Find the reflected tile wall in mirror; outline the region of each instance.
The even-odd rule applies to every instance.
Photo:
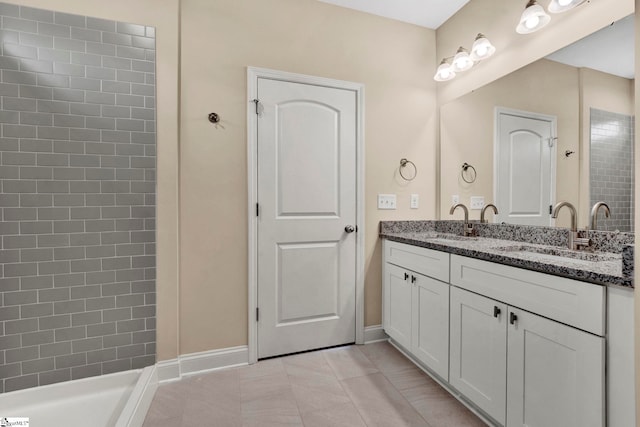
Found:
[[[599,201],[607,202],[611,210],[611,218],[606,219],[602,211],[598,218],[598,229],[611,231],[616,230],[627,232],[633,231],[633,187],[634,173],[633,169],[634,155],[633,151],[634,131],[634,117],[591,108],[590,112],[591,128],[590,155],[590,206]]]

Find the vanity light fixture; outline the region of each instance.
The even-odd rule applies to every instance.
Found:
[[[478,61],[486,59],[493,55],[495,53],[496,49],[486,37],[481,33],[479,33],[476,38],[474,42],[472,47],[470,56],[473,61]]]
[[[469,54],[468,50],[462,47],[459,47],[453,60],[452,67],[455,72],[461,72],[466,71],[472,68],[474,64],[474,62],[471,58]]]
[[[440,81],[447,81],[453,79],[456,75],[450,62],[446,58],[441,61],[433,80]]]
[[[586,2],[586,0],[552,0],[548,7],[549,12],[554,13],[561,13],[571,9],[577,6]]]
[[[525,9],[521,16],[518,26],[516,28],[516,32],[520,34],[528,34],[539,30],[545,26],[550,22],[551,18],[545,11],[543,7],[538,4],[536,0],[529,0]]]
[[[475,63],[488,58],[494,54],[496,49],[486,37],[482,33],[478,33],[470,52],[461,45],[454,56],[444,58],[438,67],[433,80],[440,82],[450,80],[456,77],[456,73],[465,71],[471,69]]]

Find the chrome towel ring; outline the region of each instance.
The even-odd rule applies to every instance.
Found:
[[[462,164],[461,176],[465,183],[471,183],[475,182],[477,175],[475,168],[471,165],[466,162]]]
[[[403,157],[400,161],[399,173],[402,178],[407,181],[412,181],[417,175],[417,168],[415,164],[411,161]],[[404,168],[409,164],[412,166],[413,170],[413,174],[408,177],[403,174],[403,168]]]

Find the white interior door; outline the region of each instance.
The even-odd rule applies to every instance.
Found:
[[[555,196],[555,117],[522,112],[510,112],[498,109],[496,113],[496,147],[495,198],[499,213],[495,218],[495,222],[547,226],[552,225],[549,209]]]
[[[356,227],[356,95],[355,91],[263,78],[259,78],[257,84],[258,98],[263,109],[258,119],[258,201],[259,205],[258,232],[258,354],[259,358],[354,342],[356,322],[356,233],[346,231]]]

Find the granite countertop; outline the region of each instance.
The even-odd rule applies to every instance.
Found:
[[[457,233],[443,232],[432,229],[420,230],[421,227],[392,227],[381,224],[379,237],[394,241],[493,262],[564,277],[600,285],[614,286],[633,288],[633,251],[631,246],[630,255],[621,249],[620,253],[597,251],[572,251],[559,245],[551,245],[487,237],[465,237]]]

